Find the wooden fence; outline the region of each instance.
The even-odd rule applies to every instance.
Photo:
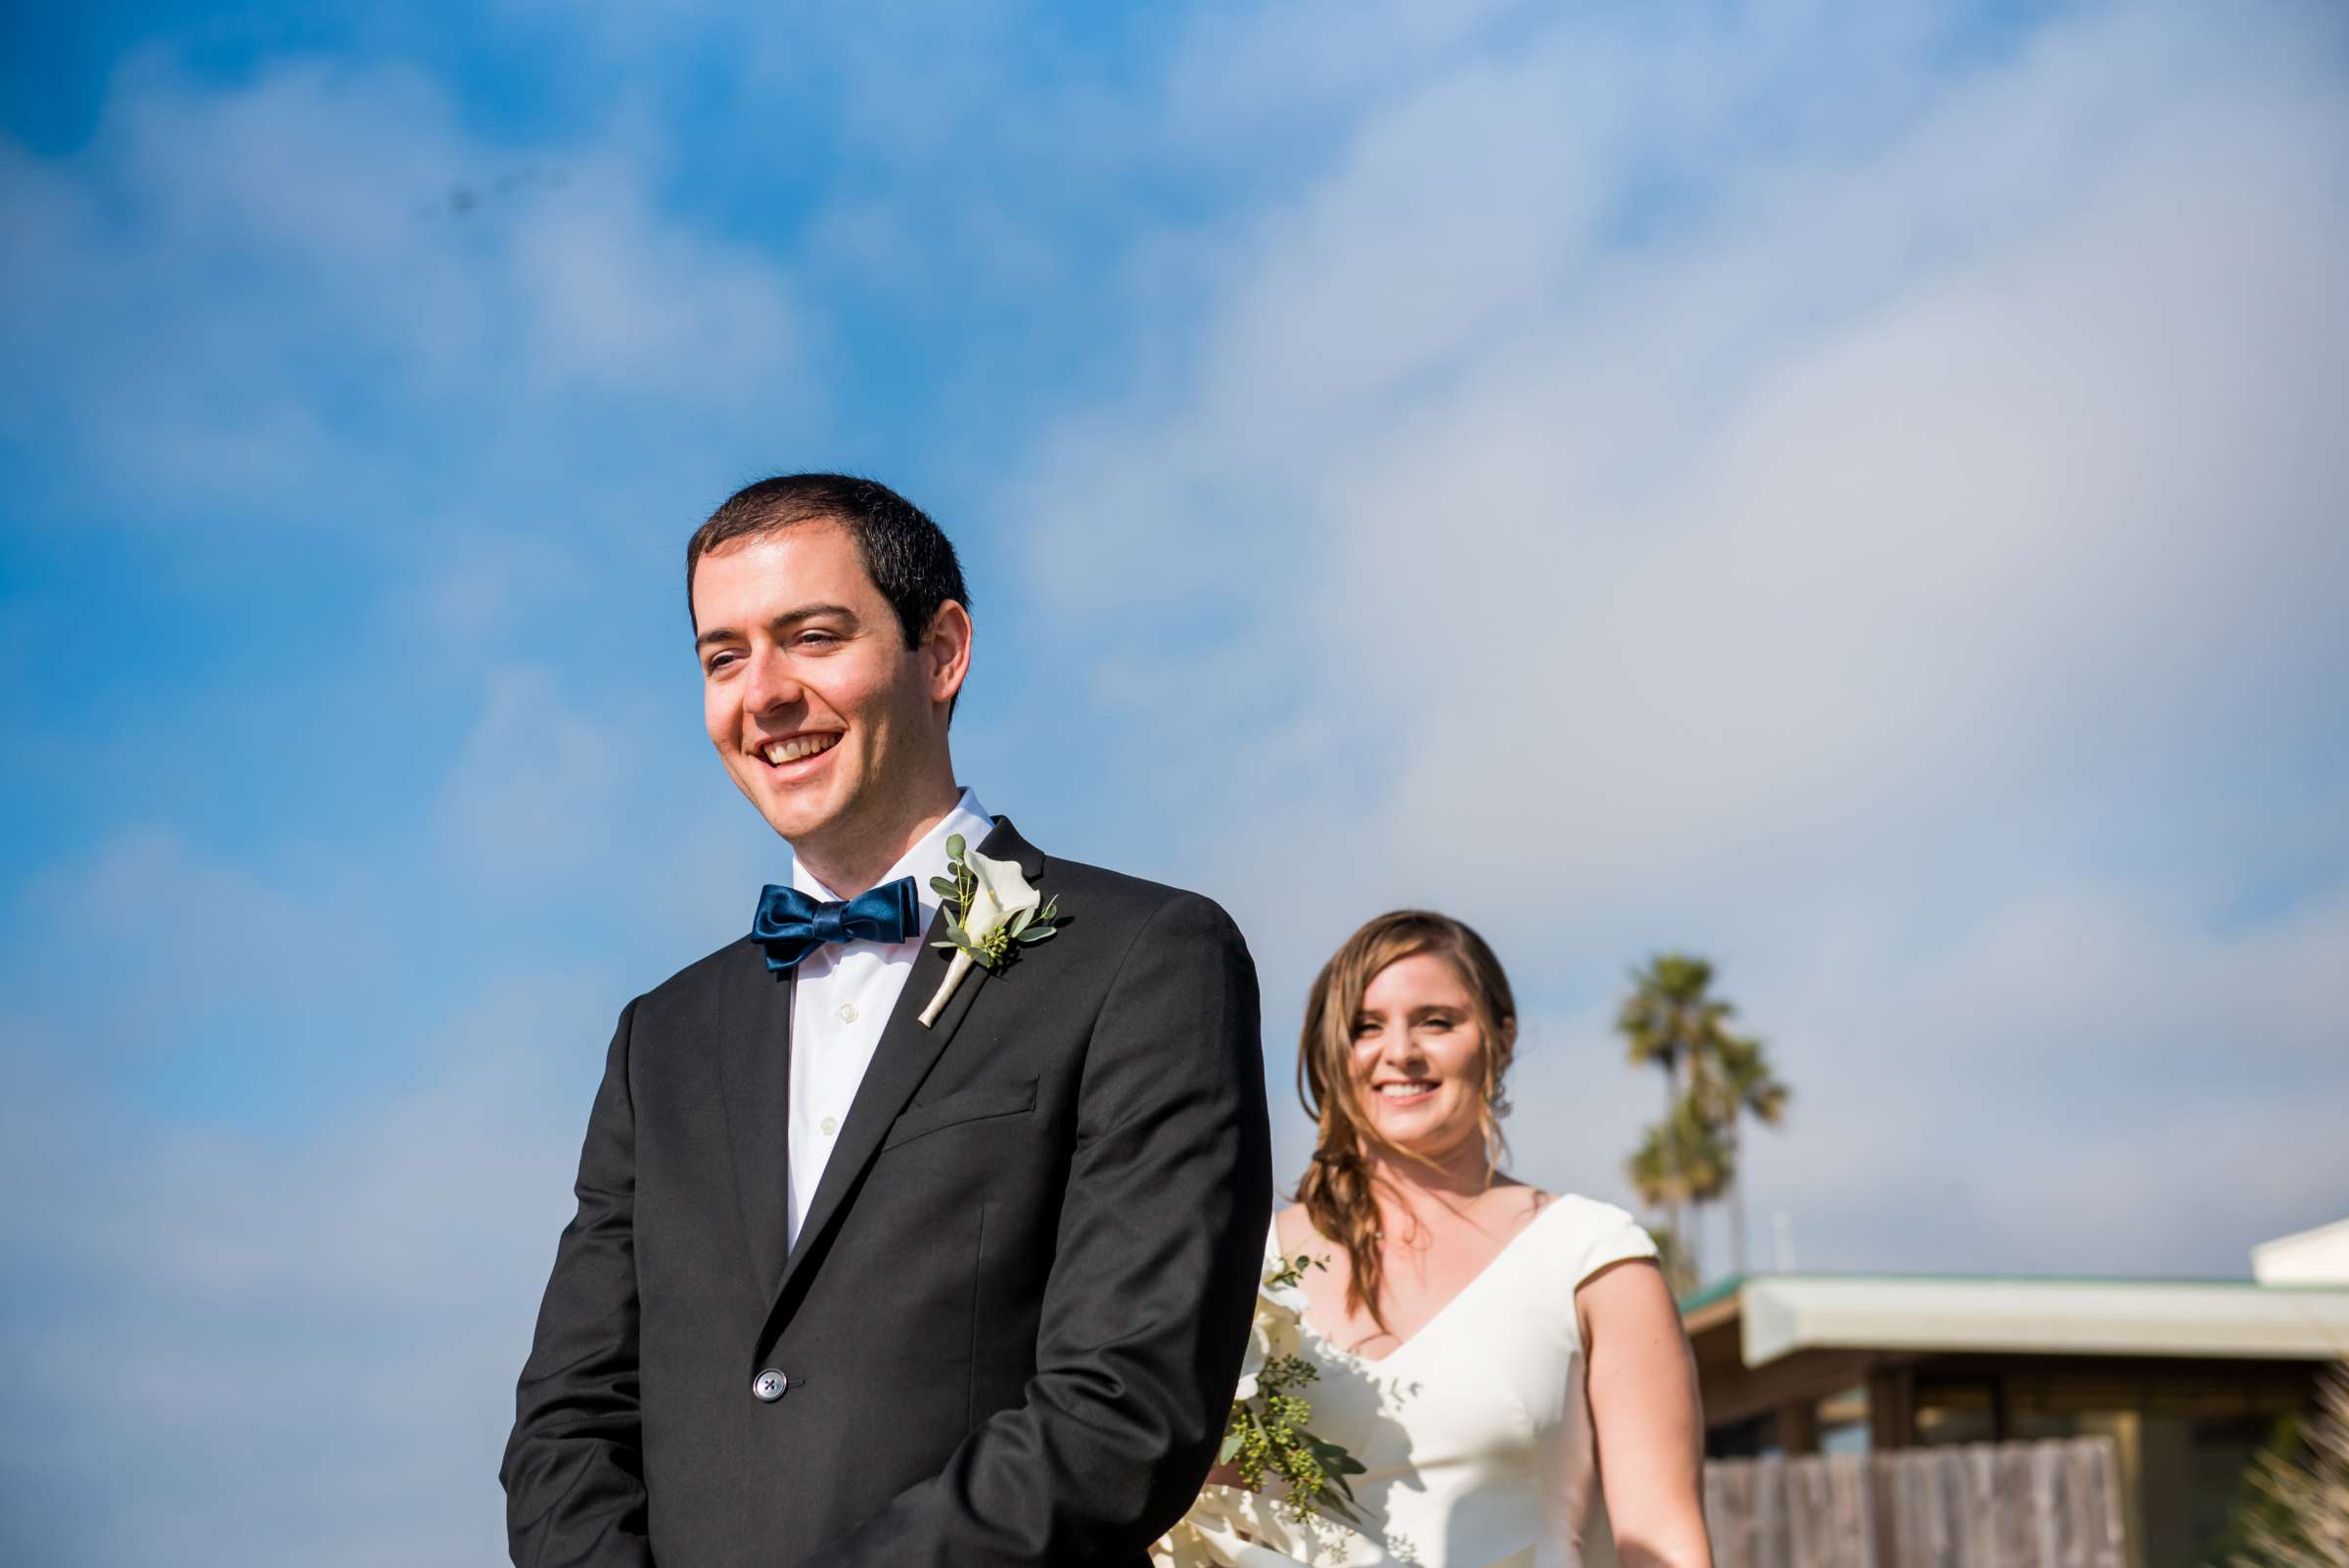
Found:
[[[1705,1507],[1717,1568],[2129,1568],[2113,1445],[2101,1438],[1903,1451],[1869,1455],[1711,1461],[1705,1467]]]

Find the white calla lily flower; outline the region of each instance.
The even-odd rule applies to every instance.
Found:
[[[1281,1285],[1272,1283],[1272,1275],[1283,1268],[1281,1261],[1269,1264],[1258,1293],[1235,1400],[1247,1400],[1257,1396],[1261,1374],[1270,1361],[1299,1354],[1301,1321],[1306,1302],[1302,1289],[1295,1284]]]
[[[969,870],[974,885],[969,907],[961,912],[960,922],[966,942],[979,946],[1024,912],[1032,914],[1042,904],[1039,893],[1028,883],[1017,862],[987,856],[974,851],[963,853],[962,864]],[[932,1026],[975,961],[969,951],[958,948],[950,959],[947,973],[918,1019],[924,1027]]]
[[[1040,907],[1040,894],[1028,884],[1017,862],[996,859],[970,851],[963,861],[971,870],[977,885],[974,906],[962,923],[969,939],[978,945],[1021,911]]]

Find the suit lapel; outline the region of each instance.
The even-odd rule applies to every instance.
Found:
[[[949,1043],[989,978],[988,970],[974,964],[934,1025],[925,1029],[918,1018],[948,970],[951,952],[930,945],[944,940],[943,911],[933,922],[854,1096],[775,1290],[779,1300],[877,1153],[887,1131]],[[1017,860],[1032,883],[1042,877],[1043,856],[1020,837],[1008,818],[999,817],[977,851],[995,858]]]
[[[797,971],[772,972],[765,966],[763,949],[752,942],[742,966],[728,983],[720,1052],[725,1084],[725,1113],[744,1235],[757,1288],[764,1295],[773,1291],[783,1268],[788,1222],[788,1115],[792,1012]]]

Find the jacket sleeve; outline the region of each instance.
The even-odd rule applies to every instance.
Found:
[[[589,1119],[576,1187],[578,1211],[561,1234],[532,1343],[517,1388],[517,1416],[499,1473],[507,1495],[509,1549],[517,1568],[561,1564],[583,1568],[650,1568],[638,1381],[638,1305],[634,1258],[634,1113],[629,1080],[633,1001],[621,1015]]]
[[[1272,1193],[1255,969],[1238,930],[1214,902],[1185,894],[1163,905],[1139,930],[1113,980],[1087,1048],[1077,1110],[1077,1137],[1038,1330],[1036,1370],[1020,1405],[995,1414],[965,1439],[940,1474],[912,1486],[845,1536],[803,1560],[801,1568],[981,1568],[1133,1562],[1194,1500],[1221,1438],[1252,1317]]]

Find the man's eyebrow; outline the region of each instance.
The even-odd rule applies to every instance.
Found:
[[[829,616],[840,617],[852,625],[861,623],[859,619],[851,607],[835,604],[815,604],[796,608],[773,619],[768,624],[770,630],[781,632],[809,620]],[[743,633],[736,628],[721,626],[703,631],[697,638],[695,645],[698,650],[714,643],[743,640]]]

